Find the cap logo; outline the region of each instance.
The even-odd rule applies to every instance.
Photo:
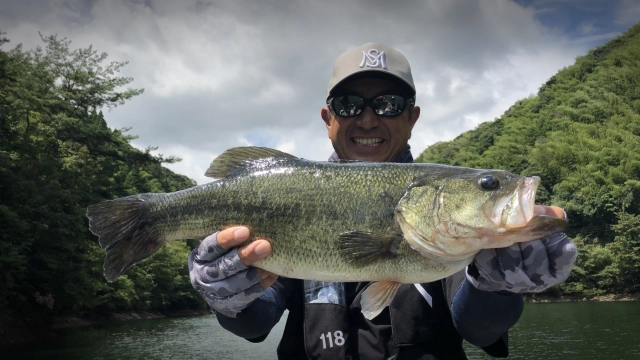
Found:
[[[375,49],[370,49],[368,52],[362,51],[363,55],[363,58],[359,66],[361,68],[366,66],[372,68],[378,68],[387,69],[386,62],[386,56],[384,51],[380,52]]]

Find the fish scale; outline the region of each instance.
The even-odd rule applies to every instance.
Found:
[[[359,267],[349,263],[340,255],[339,235],[347,231],[360,230],[376,233],[385,233],[394,221],[394,208],[414,176],[422,172],[414,167],[391,166],[399,171],[387,172],[388,164],[369,165],[355,164],[345,165],[286,159],[258,166],[232,179],[223,180],[169,195],[155,206],[151,203],[149,211],[149,222],[157,223],[156,232],[163,235],[163,241],[187,238],[200,239],[218,230],[238,225],[245,225],[251,229],[252,239],[265,238],[272,243],[272,255],[254,265],[284,276],[329,281],[341,279],[351,281],[395,277],[399,277],[400,269],[417,260],[422,263],[427,274],[438,265],[420,256],[412,249],[405,247],[396,262]],[[433,275],[418,277],[422,280],[430,280]],[[166,212],[167,204],[171,204],[171,213]],[[281,172],[283,168],[293,170]]]

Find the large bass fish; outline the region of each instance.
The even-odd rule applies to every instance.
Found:
[[[202,239],[213,232],[237,225],[250,227],[252,237],[247,242],[263,237],[272,244],[272,254],[252,265],[282,276],[319,281],[375,281],[362,296],[362,312],[371,319],[390,303],[400,283],[419,283],[435,281],[464,269],[480,249],[506,247],[518,242],[533,240],[567,228],[567,220],[534,214],[535,191],[540,181],[539,177],[521,177],[502,170],[483,170],[432,164],[371,163],[354,161],[322,162],[304,160],[276,150],[256,147],[241,147],[228,150],[214,160],[206,175],[220,180],[173,193],[145,193],[90,205],[87,212],[91,232],[98,236],[100,245],[107,250],[103,273],[108,281],[114,281],[131,266],[151,255],[166,242],[178,239]]]

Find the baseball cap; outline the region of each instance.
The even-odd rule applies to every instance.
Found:
[[[334,89],[344,81],[361,77],[390,77],[398,80],[407,85],[412,95],[415,95],[415,87],[409,63],[405,56],[397,50],[379,43],[371,42],[348,51],[340,55],[336,60],[327,90],[327,97],[329,97]]]

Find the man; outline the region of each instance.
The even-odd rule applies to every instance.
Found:
[[[274,274],[249,266],[254,262],[269,255],[272,246],[264,239],[238,248],[250,235],[246,227],[234,227],[209,236],[193,251],[188,260],[192,283],[216,312],[219,323],[226,329],[253,342],[263,341],[287,308],[289,313],[284,333],[278,349],[278,358],[359,359],[466,359],[462,345],[463,339],[482,348],[490,355],[502,358],[508,354],[507,331],[519,320],[523,307],[522,292],[540,291],[567,279],[577,254],[575,245],[563,234],[555,234],[547,239],[536,240],[502,249],[482,250],[466,270],[432,283],[402,285],[390,306],[372,320],[362,317],[359,297],[369,283],[328,283],[279,278]],[[327,106],[320,111],[335,152],[329,160],[341,159],[386,162],[413,162],[408,142],[412,129],[420,115],[420,108],[415,105],[415,88],[408,61],[400,52],[381,44],[369,43],[342,54],[336,61],[327,92]],[[552,209],[537,205],[536,212],[541,213]]]

